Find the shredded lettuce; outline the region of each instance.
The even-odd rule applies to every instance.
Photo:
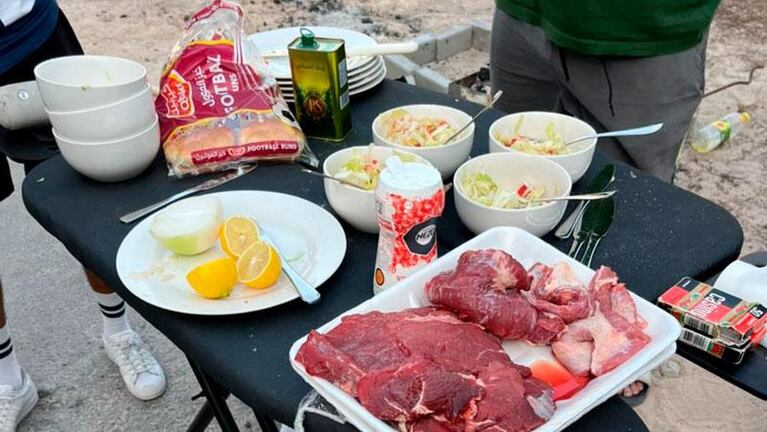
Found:
[[[514,135],[508,137],[504,137],[500,134],[496,134],[495,138],[505,146],[524,153],[549,156],[554,155],[562,155],[572,152],[571,148],[565,145],[561,134],[557,133],[553,122],[548,123],[545,129],[545,139],[539,139],[520,134],[520,130],[525,116],[521,116],[515,125],[514,130]]]
[[[536,207],[544,203],[535,201],[545,195],[545,187],[532,187],[524,183],[514,191],[508,191],[503,189],[498,186],[491,176],[483,172],[479,171],[471,173],[465,173],[460,180],[462,190],[467,196],[471,200],[490,207],[506,209],[518,209]]]
[[[379,160],[374,157],[369,153],[354,154],[339,170],[334,177],[347,181],[367,190],[373,190],[376,188],[379,176],[381,172],[385,167],[385,161]],[[417,162],[415,155],[394,151],[393,155],[397,157],[403,162]]]
[[[390,140],[398,144],[413,147],[431,147],[443,145],[448,138],[453,135],[456,131],[445,119],[441,119],[425,117],[416,117],[412,115],[405,109],[396,109],[383,119],[386,139]]]

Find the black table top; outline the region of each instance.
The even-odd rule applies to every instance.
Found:
[[[115,258],[120,243],[132,227],[119,222],[117,217],[201,182],[200,178],[170,181],[160,157],[142,176],[115,185],[94,182],[76,173],[58,156],[36,167],[23,183],[23,198],[29,212],[85,266],[99,275],[138,312],[231,392],[246,403],[284,423],[292,423],[299,400],[310,389],[291,368],[287,358],[290,345],[306,333],[372,296],[372,275],[378,237],[358,232],[344,223],[348,244],[347,254],[336,274],[321,287],[322,301],[311,307],[298,300],[267,311],[228,317],[191,316],[162,310],[137,299],[121,283],[116,273]],[[618,163],[615,185],[618,189],[615,223],[595,255],[594,266],[608,262],[637,294],[652,300],[685,274],[705,280],[737,257],[742,243],[742,230],[734,217],[715,204]],[[377,114],[392,107],[414,103],[439,103],[474,112],[477,105],[388,80],[361,100],[353,100],[354,131],[343,145],[362,145],[371,142],[370,124]],[[216,190],[259,189],[290,193],[327,206],[321,179],[302,174],[296,165],[261,166],[247,176],[228,183]],[[458,220],[450,193],[438,232],[441,251],[445,252],[471,238],[471,234]],[[473,155],[487,152],[487,132],[491,123],[503,114],[497,111],[488,113],[477,122]],[[604,164],[613,162],[597,152],[590,171],[574,188],[578,192]],[[341,146],[312,140],[311,146],[321,160]],[[570,245],[549,237],[544,238],[562,250]]]

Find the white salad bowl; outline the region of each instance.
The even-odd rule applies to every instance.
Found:
[[[96,108],[123,100],[143,91],[147,84],[145,67],[133,61],[116,57],[83,55],[53,58],[35,66],[34,72],[40,94],[46,109],[58,112],[72,111]]]
[[[367,191],[332,180],[324,179],[324,188],[326,196],[333,210],[344,220],[356,229],[368,233],[378,233],[378,226],[375,205],[375,190]],[[324,174],[333,177],[354,155],[368,154],[377,159],[383,161],[396,154],[405,154],[413,157],[416,162],[430,164],[426,159],[412,153],[389,147],[371,145],[345,148],[334,153],[327,157],[322,165]]]
[[[473,123],[457,137],[447,144],[433,147],[416,147],[400,145],[386,138],[383,122],[386,116],[398,109],[404,109],[416,117],[424,117],[445,119],[456,131],[466,125],[472,118],[463,111],[447,106],[426,104],[401,106],[384,112],[377,116],[372,124],[373,139],[375,144],[396,148],[400,150],[411,152],[424,158],[437,168],[444,179],[449,178],[461,164],[467,160],[472,149],[474,138],[475,125]]]
[[[555,162],[567,170],[574,183],[583,176],[590,166],[596,147],[597,139],[595,138],[572,144],[573,152],[562,155],[556,155],[548,156],[527,154],[513,149],[502,144],[498,137],[509,137],[515,135],[515,129],[521,118],[519,134],[535,138],[542,139],[546,138],[546,129],[549,124],[553,124],[556,132],[561,135],[565,142],[580,137],[597,133],[594,129],[582,120],[567,115],[551,112],[523,112],[507,115],[495,121],[489,129],[489,153],[510,152],[523,155],[533,158],[545,158]]]
[[[136,176],[145,170],[155,158],[160,146],[160,132],[158,119],[155,114],[154,120],[150,126],[134,135],[117,140],[97,142],[85,142],[75,141],[62,136],[53,128],[53,135],[66,162],[80,173],[95,180],[105,182],[116,182],[125,180]]]
[[[156,115],[152,96],[148,84],[143,91],[126,99],[107,105],[96,108],[76,111],[60,112],[46,110],[52,125],[58,134],[72,140],[92,142],[118,139],[135,134],[145,129],[153,123]]]
[[[566,208],[567,201],[551,201],[535,207],[519,209],[508,209],[496,208],[481,204],[469,198],[464,189],[462,179],[466,173],[483,172],[490,176],[501,189],[515,191],[524,183],[532,187],[546,187],[546,197],[555,197],[568,196],[571,191],[572,182],[566,170],[559,165],[545,158],[531,158],[515,152],[486,154],[469,160],[456,171],[454,179],[454,193],[457,212],[463,223],[476,235],[497,226],[509,226],[521,228],[540,238],[554,228],[562,218]]]

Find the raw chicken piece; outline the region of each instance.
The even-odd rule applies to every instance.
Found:
[[[537,310],[558,316],[567,323],[588,317],[592,311],[591,297],[587,288],[577,278],[568,264],[561,261],[552,268],[540,263],[534,265],[529,271],[532,278],[530,291],[527,296],[529,301]]]
[[[450,420],[459,418],[464,414],[470,417],[474,415],[476,403],[484,394],[484,390],[473,375],[450,372],[428,360],[418,360],[395,369],[370,373],[361,378],[358,383],[358,399],[363,406],[380,419],[399,422],[411,421],[424,416],[441,416]]]

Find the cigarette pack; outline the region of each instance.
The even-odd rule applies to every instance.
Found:
[[[690,329],[707,336],[716,342],[733,347],[742,346],[748,342],[758,343],[759,340],[754,341],[752,336],[756,335],[760,338],[764,336],[764,327],[767,322],[767,309],[759,303],[743,300],[731,294],[716,289],[711,286],[688,277],[685,277],[659,297],[658,305],[676,317],[679,322]]]

